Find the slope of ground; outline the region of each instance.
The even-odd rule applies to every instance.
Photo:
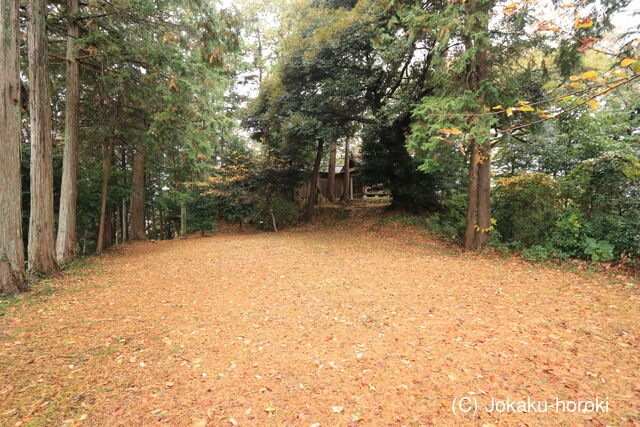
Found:
[[[27,295],[25,303],[9,308],[0,319],[0,425],[305,425],[638,425],[640,392],[639,292],[631,279],[616,280],[600,274],[575,273],[531,265],[521,261],[463,254],[407,230],[371,229],[345,223],[341,227],[300,229],[278,233],[239,234],[227,233],[199,239],[131,244],[98,258],[94,267],[79,270],[49,286],[66,289],[41,298]],[[554,405],[529,413],[486,411],[493,401],[529,399]],[[608,412],[568,413],[557,401],[608,401]]]

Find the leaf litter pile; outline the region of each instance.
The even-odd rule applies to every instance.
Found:
[[[629,277],[583,272],[575,273],[527,263],[521,260],[460,253],[402,226],[351,226],[339,228],[304,228],[282,233],[243,234],[223,233],[206,238],[132,244],[96,259],[97,265],[52,283],[65,290],[9,308],[0,319],[0,425],[185,425],[189,426],[282,425],[323,426],[394,425],[477,425],[481,426],[532,425],[640,425],[640,378],[639,295],[637,282]],[[546,413],[487,412],[492,400],[528,399],[551,402],[608,400],[608,412],[568,413],[549,408]],[[452,411],[452,399],[473,398],[480,408],[466,414]]]

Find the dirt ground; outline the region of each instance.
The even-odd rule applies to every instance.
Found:
[[[566,426],[640,425],[640,291],[633,278],[532,265],[519,259],[461,253],[405,227],[346,226],[305,228],[277,233],[222,233],[203,238],[130,244],[97,258],[94,265],[73,271],[8,308],[0,320],[0,425],[180,425],[192,426],[275,425],[327,426],[390,425]],[[584,403],[581,409],[595,412],[571,413],[571,402],[593,402],[601,402],[599,409]],[[539,405],[523,413],[513,402],[529,398]],[[509,402],[514,406],[502,408],[496,401]]]

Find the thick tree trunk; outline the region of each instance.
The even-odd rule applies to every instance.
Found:
[[[68,30],[66,57],[67,62],[66,81],[65,132],[63,163],[63,170],[60,199],[57,240],[56,241],[56,260],[60,263],[67,263],[72,261],[76,254],[76,220],[77,186],[78,153],[80,102],[80,83],[77,39],[81,36],[77,16],[79,9],[79,0],[67,0]]]
[[[470,154],[469,177],[467,200],[467,212],[464,239],[463,243],[465,250],[470,250],[474,247],[477,211],[478,203],[478,189],[477,185],[478,177],[478,149],[474,139],[472,139],[470,145]]]
[[[491,228],[490,191],[490,159],[491,151],[490,140],[482,141],[480,147],[478,141],[473,142],[469,176],[467,216],[465,230],[464,249],[481,249],[489,241]],[[487,56],[487,46],[483,46],[486,42],[480,37],[488,31],[488,14],[486,18],[474,20],[473,31],[479,35],[466,37],[465,42],[467,50],[475,47],[476,51],[472,66],[470,66],[467,79],[468,83],[468,89],[475,92],[479,92],[483,81],[488,73]],[[484,16],[483,12],[490,10],[493,2],[479,3],[479,5],[469,2],[470,14]],[[484,103],[484,94],[478,93],[479,102]]]
[[[321,139],[318,143],[316,156],[312,173],[307,204],[305,208],[305,213],[304,218],[305,222],[309,222],[313,219],[313,214],[317,198],[317,190],[319,178],[319,173],[323,150],[323,142]]]
[[[334,202],[335,200],[335,176],[336,162],[337,146],[335,142],[332,142],[330,146],[330,152],[328,168],[327,193],[329,201]]]
[[[478,163],[477,196],[478,200],[477,211],[477,225],[475,239],[475,249],[481,249],[489,240],[492,227],[491,222],[490,193],[490,152],[491,148],[488,140],[478,151],[479,158]]]
[[[19,0],[0,0],[0,158],[0,293],[13,294],[28,290],[24,268],[24,252],[21,219],[21,184],[20,161],[20,130],[21,126],[19,64]]]
[[[109,142],[105,148],[103,163],[103,176],[101,198],[101,204],[98,236],[96,252],[100,253],[107,248],[106,242],[107,226],[107,202],[109,185],[111,162],[112,164],[113,150],[113,139],[110,139]]]
[[[29,93],[31,141],[30,182],[30,193],[31,209],[30,214],[28,248],[29,270],[30,274],[59,275],[60,271],[55,260],[55,248],[52,151],[52,121],[49,89],[46,23],[46,0],[30,0],[28,4],[28,52],[30,93]]]
[[[147,240],[145,229],[145,214],[144,210],[145,186],[145,148],[140,144],[137,143],[134,156],[132,186],[133,184],[133,192],[131,197],[130,220],[131,229],[130,232],[130,238],[133,240]]]
[[[345,144],[345,161],[344,165],[343,186],[342,203],[349,203],[351,200],[351,186],[350,179],[351,181],[350,172],[350,154],[349,139],[346,139]]]

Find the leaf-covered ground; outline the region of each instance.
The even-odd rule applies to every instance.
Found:
[[[0,425],[216,425],[444,425],[640,425],[639,295],[637,282],[628,278],[534,266],[519,260],[460,253],[406,228],[356,226],[348,223],[344,227],[299,229],[287,232],[252,234],[225,233],[206,238],[132,244],[98,258],[95,266],[76,271],[50,285],[52,295],[28,296],[0,317]],[[494,399],[525,399],[529,397],[539,402],[608,400],[608,413],[561,414],[551,407],[544,413],[489,413],[484,409]],[[466,397],[478,403],[477,415],[452,413],[452,400]]]

